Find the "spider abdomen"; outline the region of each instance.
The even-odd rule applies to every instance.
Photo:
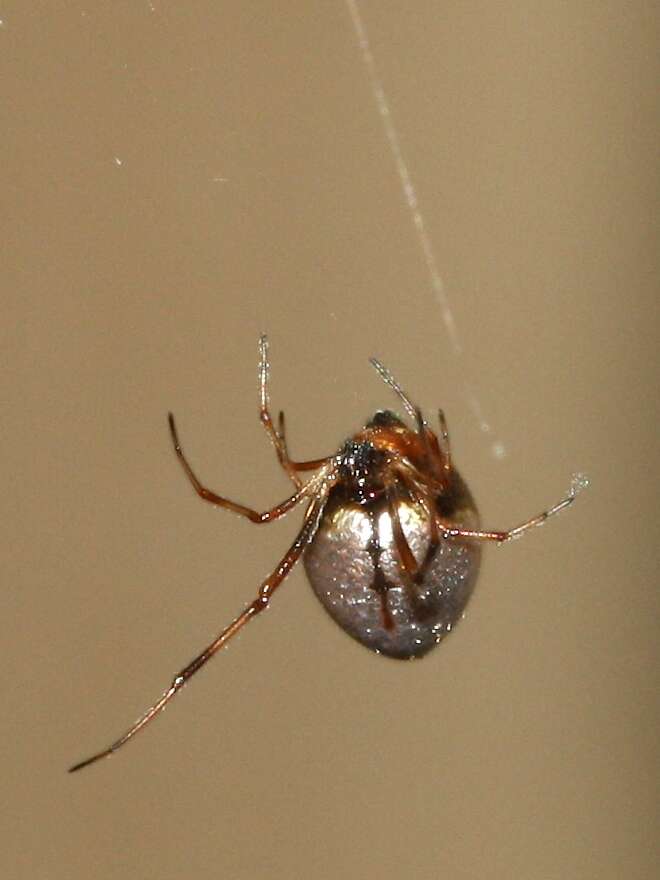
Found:
[[[418,568],[413,578],[405,569],[397,544],[391,510],[381,497],[365,503],[355,503],[339,488],[331,494],[316,535],[304,553],[303,562],[314,592],[333,619],[351,636],[370,649],[395,658],[406,659],[422,656],[442,640],[461,617],[474,586],[479,568],[480,546],[474,541],[448,540],[439,535],[431,547],[432,529],[425,509],[401,492],[394,501],[400,525]],[[478,525],[476,510],[470,502],[448,524],[474,528]]]

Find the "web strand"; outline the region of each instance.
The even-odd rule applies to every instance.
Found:
[[[366,28],[359,10],[358,0],[345,0],[348,9],[374,100],[381,118],[386,138],[393,157],[407,207],[419,240],[434,296],[438,304],[449,341],[455,356],[462,356],[463,348],[444,283],[440,274],[434,250],[407,163],[404,157],[397,129],[394,123],[388,99],[377,69]],[[470,407],[476,418],[483,433],[490,434],[493,428],[485,417],[478,399],[466,382],[464,390]],[[499,440],[492,443],[493,456],[501,459],[505,454],[505,448]]]
[[[462,347],[458,332],[444,284],[439,272],[436,258],[409,169],[402,152],[399,135],[393,120],[388,101],[382,82],[378,73],[367,33],[359,11],[357,0],[346,0],[374,98],[381,118],[388,143],[393,156],[407,206],[410,212],[419,240],[436,300],[439,305],[447,333],[455,354],[462,354]]]

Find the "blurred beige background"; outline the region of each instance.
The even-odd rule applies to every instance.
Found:
[[[0,858],[6,878],[233,878],[649,878],[657,872],[658,330],[655,198],[657,19],[643,3],[361,3],[361,7],[463,344],[461,356],[450,346],[344,3],[125,2],[1,4],[2,213],[3,657],[4,681]],[[116,757],[72,777],[65,768],[116,738],[160,692],[175,672],[247,603],[298,527],[299,514],[263,530],[198,502],[171,453],[164,414],[175,411],[186,451],[208,486],[262,508],[289,492],[257,420],[256,340],[262,328],[271,334],[274,406],[285,408],[294,456],[326,455],[390,397],[366,361],[377,353],[428,413],[441,404],[447,411],[456,458],[490,527],[507,527],[560,498],[574,470],[588,471],[593,485],[570,512],[513,546],[487,550],[479,587],[463,624],[442,647],[419,663],[403,664],[372,656],[330,622],[297,569],[265,615],[190,685],[161,719]]]

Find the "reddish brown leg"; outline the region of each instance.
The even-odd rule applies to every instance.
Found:
[[[415,582],[419,572],[419,566],[409,545],[402,527],[398,511],[398,507],[393,492],[388,487],[387,492],[387,501],[392,527],[393,536],[400,562],[405,574],[411,582]]]
[[[440,538],[436,517],[432,512],[434,505],[430,510],[429,505],[433,502],[418,501],[427,512],[430,532],[429,542],[424,559],[419,567],[417,578],[418,583],[422,581],[428,567],[434,558],[439,546]]]
[[[291,467],[298,471],[307,471],[316,470],[329,462],[331,456],[315,460],[299,461],[294,461],[289,457],[286,436],[284,412],[280,411],[278,422],[278,434],[281,441],[286,460]]]
[[[423,561],[419,566],[415,562],[416,570],[411,574],[416,583],[421,583],[428,567],[436,554],[440,541],[440,537],[435,512],[435,507],[431,498],[424,494],[406,472],[402,470],[397,474],[403,482],[415,503],[422,507],[427,517],[429,526],[429,543]],[[397,544],[402,541],[407,542],[403,533],[398,515],[398,510],[393,509],[396,505],[392,505],[390,511],[394,523],[393,532]],[[401,538],[397,540],[397,532],[401,532]],[[413,559],[412,551],[408,548]]]
[[[169,412],[168,419],[173,442],[176,454],[185,472],[197,493],[203,500],[246,517],[256,524],[268,523],[284,515],[312,492],[315,485],[313,481],[303,486],[293,495],[280,504],[267,511],[260,512],[218,495],[211,490],[203,486],[193,471],[184,454],[180,443],[173,415]]]
[[[431,526],[431,537],[429,546],[422,564],[418,564],[405,536],[400,520],[395,497],[388,489],[387,496],[388,507],[391,519],[393,536],[403,577],[403,584],[407,592],[409,600],[419,617],[423,619],[430,611],[421,598],[417,588],[422,582],[427,567],[430,563],[437,549],[437,533]],[[432,517],[429,522],[433,522]]]
[[[331,457],[313,460],[303,461],[298,461],[290,460],[290,463],[295,470],[300,471],[307,471],[316,470],[328,463]]]
[[[153,719],[157,716],[188,680],[210,660],[244,625],[267,607],[273,593],[282,582],[295,564],[314,535],[318,526],[327,494],[327,489],[322,489],[308,508],[303,525],[295,540],[276,568],[263,582],[254,601],[196,657],[174,677],[169,687],[162,695],[135,723],[127,732],[107,748],[71,767],[69,772],[75,772],[103,758],[111,755],[124,745]]]
[[[585,478],[579,476],[574,478],[568,493],[561,501],[547,510],[527,520],[514,528],[504,531],[495,531],[473,530],[449,527],[439,519],[438,524],[443,538],[452,538],[481,540],[502,543],[519,537],[529,530],[542,524],[549,518],[567,508],[573,503],[578,492],[588,484]]]
[[[424,508],[428,515],[430,533],[428,546],[422,563],[418,564],[411,550],[402,528],[397,506],[393,497],[388,492],[388,505],[392,523],[393,536],[401,564],[406,574],[414,583],[419,584],[423,579],[426,570],[434,557],[439,545],[439,534],[437,524],[434,516],[432,516],[426,503],[417,498],[415,500]]]
[[[420,407],[415,407],[415,417],[417,429],[417,432],[421,439],[425,449],[428,468],[432,467],[432,462],[435,457],[432,450],[430,442],[429,435]]]

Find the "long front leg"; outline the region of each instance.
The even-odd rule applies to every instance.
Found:
[[[238,617],[228,626],[196,657],[174,677],[169,687],[161,696],[135,723],[129,730],[107,748],[72,766],[68,772],[75,772],[117,751],[158,715],[189,679],[207,663],[244,625],[267,607],[273,593],[291,570],[316,532],[324,508],[327,489],[323,488],[309,506],[302,528],[288,551],[271,574],[263,582],[256,597]]]

